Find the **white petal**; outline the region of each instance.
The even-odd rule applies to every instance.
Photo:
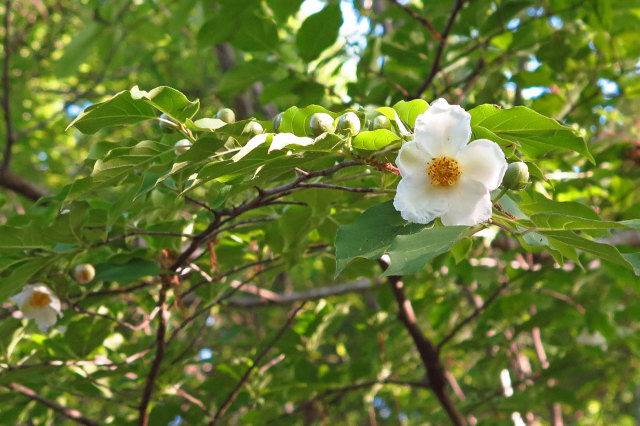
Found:
[[[466,225],[470,226],[487,221],[492,215],[492,205],[489,192],[485,185],[472,179],[467,179],[461,178],[451,189],[448,210],[441,218],[443,225],[447,226],[460,225]]]
[[[426,179],[421,182],[417,182],[403,178],[399,183],[396,192],[394,200],[394,207],[400,212],[403,219],[414,223],[427,224],[447,211],[447,204],[446,197],[442,197],[442,191],[429,184]]]
[[[423,181],[428,179],[427,170],[427,163],[432,160],[428,153],[420,149],[418,145],[413,140],[404,144],[399,151],[396,160],[396,164],[400,172],[402,177],[414,181],[421,180]]]
[[[269,149],[269,153],[275,150],[280,150],[286,146],[293,144],[301,146],[306,146],[310,145],[314,143],[314,139],[307,137],[299,137],[291,133],[280,133],[274,135]]]
[[[457,105],[449,105],[446,100],[441,98],[433,102],[427,111],[417,117],[415,125],[414,140],[419,144],[421,148],[429,153],[431,157],[437,157],[443,154],[447,156],[454,157],[457,153],[469,140],[471,136],[471,128],[470,124],[471,116],[464,109]]]
[[[501,183],[507,168],[507,164],[504,153],[497,143],[485,139],[480,139],[472,142],[463,148],[459,153],[457,157],[462,173],[465,178],[470,178],[484,184],[490,191],[496,189]]]
[[[33,290],[31,289],[31,285],[25,285],[20,293],[17,294],[11,297],[11,301],[12,299],[18,306],[21,310],[24,304],[29,301],[33,293]]]
[[[33,316],[39,329],[42,331],[46,331],[48,328],[56,323],[57,319],[56,311],[51,308],[47,306],[38,310],[37,314]]]

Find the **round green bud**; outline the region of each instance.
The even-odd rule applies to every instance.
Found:
[[[529,173],[527,165],[523,162],[514,162],[509,164],[506,172],[502,181],[502,186],[508,189],[514,190],[518,191],[524,189],[529,183]]]
[[[261,124],[255,121],[250,121],[250,122],[246,124],[243,130],[242,134],[247,134],[251,137],[255,136],[259,134],[263,133],[264,130]]]
[[[172,133],[176,131],[177,129],[177,125],[173,123],[172,119],[167,115],[163,113],[164,114],[161,114],[159,122],[159,126],[163,132],[168,133]]]
[[[223,121],[228,124],[236,122],[235,121],[235,114],[231,109],[227,108],[223,108],[216,113],[215,118],[217,118]]]
[[[276,133],[277,132],[280,126],[283,114],[285,113],[281,112],[280,113],[276,115],[273,119],[273,129]]]
[[[372,126],[374,130],[383,129],[391,130],[391,123],[389,119],[385,116],[383,115],[379,115],[374,118]]]
[[[339,133],[355,135],[360,132],[361,125],[359,117],[353,112],[347,112],[340,117],[338,122],[337,129]]]
[[[82,284],[86,284],[90,282],[94,279],[95,275],[95,268],[90,264],[80,264],[75,267],[73,271],[73,276],[76,281]]]
[[[317,136],[323,133],[328,132],[334,132],[335,128],[333,124],[333,118],[329,114],[325,113],[316,113],[311,116],[309,123],[309,127],[312,133]]]
[[[180,139],[174,146],[174,152],[176,156],[182,155],[183,154],[187,152],[190,148],[192,144],[191,143],[188,139]]]

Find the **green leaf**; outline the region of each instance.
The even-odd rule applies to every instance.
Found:
[[[301,58],[306,62],[310,62],[320,56],[323,51],[334,44],[338,36],[340,27],[343,21],[341,11],[338,4],[329,4],[320,11],[306,18],[298,32],[296,38],[296,46]]]
[[[440,254],[447,252],[457,241],[462,232],[469,228],[464,226],[450,226],[446,227],[428,228],[414,234],[397,236],[394,240],[389,251],[389,255],[391,259],[391,263],[389,267],[385,272],[385,276],[394,275],[401,275],[412,274],[418,271],[431,259]]]
[[[167,272],[161,268],[154,262],[142,259],[134,258],[123,264],[113,263],[102,263],[95,266],[96,273],[95,280],[114,281],[120,284],[126,284],[147,276],[155,276]]]
[[[393,106],[401,120],[406,123],[412,128],[414,127],[417,116],[423,113],[428,109],[429,105],[427,102],[421,99],[415,99],[410,101],[400,101]]]
[[[91,352],[103,344],[104,340],[108,337],[112,330],[113,322],[105,319],[94,316],[86,316],[75,321],[70,322],[63,338],[70,348],[82,359],[86,358]]]
[[[242,21],[242,26],[240,30],[235,29],[235,37],[230,41],[233,45],[241,49],[249,52],[258,51],[268,51],[275,50],[279,40],[278,35],[277,26],[273,20],[267,17],[257,16],[254,12],[245,16]]]
[[[168,164],[174,157],[172,145],[168,145],[155,141],[142,141],[132,147],[127,147],[112,149],[104,160],[97,160],[92,173],[89,177],[77,180],[70,188],[66,198],[67,202],[79,199],[99,189],[109,186],[117,186],[128,180],[135,180],[140,178],[133,172],[138,169],[147,169],[156,162],[164,161]]]
[[[199,109],[199,100],[191,101],[183,94],[177,90],[167,86],[162,86],[155,88],[149,92],[140,90],[137,85],[131,89],[131,96],[134,100],[143,99],[152,106],[174,119],[180,122],[184,122],[195,115]]]
[[[423,226],[407,223],[393,206],[393,202],[389,201],[375,206],[368,209],[353,223],[341,226],[337,231],[335,244],[336,248],[336,277],[345,268],[350,261],[358,257],[369,259],[378,259],[391,244],[396,236],[402,233],[414,232]]]
[[[570,128],[550,118],[544,116],[528,108],[520,106],[509,109],[500,109],[492,105],[481,105],[469,111],[472,116],[471,124],[474,130],[482,128],[491,132],[501,139],[516,143],[526,158],[538,160],[541,156],[557,149],[574,151],[583,155],[595,164],[595,160],[589,151],[583,138],[579,136]]]
[[[540,233],[548,237],[552,245],[554,240],[593,255],[607,261],[633,270],[636,275],[640,277],[640,254],[636,253],[628,254],[624,256],[614,247],[610,245],[596,242],[582,237],[571,231],[542,231]]]
[[[150,119],[155,118],[156,114],[153,109],[145,102],[139,99],[134,99],[129,91],[122,91],[107,100],[103,102],[92,105],[85,109],[66,129],[74,126],[83,133],[88,134],[92,134],[101,129],[109,126],[131,124]]]
[[[400,139],[396,134],[386,129],[376,129],[378,130],[360,132],[354,139],[352,143],[353,148],[368,150],[378,150],[383,148]]]

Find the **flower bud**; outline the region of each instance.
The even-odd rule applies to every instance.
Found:
[[[329,114],[325,113],[316,113],[311,116],[309,123],[309,126],[313,134],[317,136],[323,133],[328,132],[332,132],[336,129],[333,124],[333,118]]]
[[[73,276],[76,281],[82,284],[86,284],[92,281],[95,276],[95,268],[90,264],[80,264],[75,267],[73,271]]]
[[[246,124],[244,128],[242,133],[245,134],[249,135],[251,137],[255,136],[259,134],[263,133],[264,130],[261,124],[255,121],[250,121],[250,122]]]
[[[173,122],[169,116],[163,113],[164,114],[161,114],[159,122],[159,126],[162,131],[166,133],[171,133],[176,132],[177,128],[175,124],[172,124]]]
[[[355,135],[359,133],[361,125],[359,117],[353,112],[347,112],[341,116],[338,122],[337,129],[339,133]]]
[[[283,114],[285,113],[281,112],[275,116],[273,120],[273,129],[276,133],[277,132],[280,126]]]
[[[176,156],[177,156],[181,155],[185,153],[189,150],[191,146],[191,142],[187,139],[180,139],[174,146],[174,152]]]
[[[223,121],[228,124],[236,122],[235,121],[235,114],[231,109],[227,108],[222,108],[224,109],[219,110],[215,116],[215,118],[217,118]]]
[[[391,123],[387,117],[383,115],[379,115],[374,118],[373,123],[373,128],[374,130],[383,129],[391,130]]]
[[[523,162],[514,162],[509,164],[506,172],[502,181],[502,186],[508,189],[515,190],[519,191],[523,189],[528,185],[529,181],[529,173],[527,165]]]

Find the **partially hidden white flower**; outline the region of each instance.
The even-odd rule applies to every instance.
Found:
[[[492,205],[489,192],[499,187],[508,165],[503,152],[495,142],[485,139],[480,139],[469,142],[471,136],[470,115],[458,105],[449,105],[445,99],[438,99],[432,103],[425,113],[418,116],[415,123],[414,140],[404,144],[398,154],[396,162],[402,178],[398,185],[393,205],[401,214],[404,219],[410,222],[426,224],[439,217],[444,225],[474,225],[489,220],[492,215]]]
[[[23,287],[22,291],[11,298],[18,306],[25,318],[34,319],[38,327],[41,331],[45,331],[51,326],[55,324],[58,316],[62,317],[61,306],[59,298],[47,287],[41,284],[36,284],[32,285],[28,284]]]

